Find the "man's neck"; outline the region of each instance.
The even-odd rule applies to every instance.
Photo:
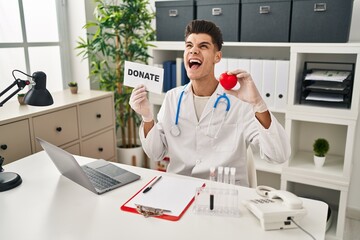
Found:
[[[214,92],[216,89],[218,85],[218,81],[215,79],[207,81],[192,80],[191,83],[193,93],[197,96],[211,96]]]

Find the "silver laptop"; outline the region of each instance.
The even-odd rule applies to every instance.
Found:
[[[39,138],[36,138],[42,147],[49,156],[62,175],[93,192],[99,194],[101,194],[140,179],[140,176],[114,165],[107,161],[100,159],[82,166],[80,166],[72,154],[69,153],[62,149]]]

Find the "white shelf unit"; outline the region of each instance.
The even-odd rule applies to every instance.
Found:
[[[281,165],[275,165],[267,163],[259,159],[254,159],[258,175],[258,184],[267,184],[271,186],[291,191],[298,195],[326,201],[333,211],[334,215],[333,223],[326,235],[326,239],[342,239],[344,234],[345,218],[353,157],[354,151],[356,126],[358,121],[359,99],[360,91],[353,91],[351,108],[347,109],[311,106],[300,104],[300,93],[303,69],[305,61],[342,62],[355,63],[353,90],[360,89],[360,70],[359,66],[360,48],[360,43],[259,43],[225,42],[222,51],[225,58],[249,58],[283,60],[290,60],[287,106],[286,110],[270,109],[284,127],[290,138],[292,149],[292,155],[289,161]],[[167,60],[172,60],[183,56],[184,42],[152,42],[156,47],[150,49],[150,53],[153,58],[151,64],[161,64]],[[328,139],[330,144],[330,149],[325,165],[320,169],[315,167],[312,161],[312,142],[319,137],[324,137]],[[162,103],[164,95],[150,94],[149,99],[154,105],[155,113]]]
[[[354,157],[356,128],[358,121],[359,102],[360,72],[360,43],[346,43],[344,44],[315,44],[295,45],[291,47],[290,62],[288,106],[286,113],[286,130],[291,139],[292,155],[282,170],[281,183],[281,188],[292,191],[296,194],[326,201],[334,212],[336,216],[330,230],[327,233],[327,239],[342,239],[344,234],[345,222],[349,188],[351,177],[352,164]],[[303,67],[306,61],[351,63],[355,64],[353,83],[352,99],[350,108],[322,107],[299,104]],[[329,140],[330,148],[325,164],[322,168],[316,168],[313,163],[312,142],[320,136]]]

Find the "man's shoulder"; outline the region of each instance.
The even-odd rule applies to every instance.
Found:
[[[179,96],[184,89],[184,86],[178,86],[180,87],[176,87],[169,90],[165,93],[165,98],[171,98]]]

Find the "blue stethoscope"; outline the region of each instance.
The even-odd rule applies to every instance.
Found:
[[[216,109],[219,102],[223,99],[226,101],[226,105],[225,114],[218,129],[213,137],[213,138],[217,138],[218,134],[220,131],[225,121],[227,114],[230,109],[230,101],[226,93],[222,93],[224,94],[218,96],[213,106],[213,107],[210,119],[207,130],[207,134],[206,135],[211,137],[210,134],[210,128],[212,121],[215,109]],[[173,136],[176,137],[180,135],[181,131],[178,124],[179,120],[180,109],[183,96],[185,92],[185,87],[186,89],[187,85],[185,85],[180,95],[177,105],[175,124],[171,129],[170,131]]]

